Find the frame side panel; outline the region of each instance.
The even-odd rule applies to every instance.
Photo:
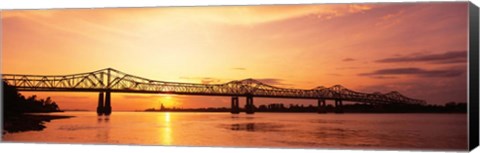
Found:
[[[478,7],[474,4],[470,2],[469,7],[469,67],[469,104],[468,102],[469,108],[469,149],[472,150],[479,145],[479,12]]]

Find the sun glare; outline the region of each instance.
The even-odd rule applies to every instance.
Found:
[[[163,105],[165,107],[174,107],[176,104],[175,99],[172,95],[166,94],[160,94],[160,98],[159,99],[160,105]]]

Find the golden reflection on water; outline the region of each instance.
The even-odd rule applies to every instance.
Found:
[[[100,143],[101,142],[107,143],[109,138],[109,129],[110,131],[109,124],[109,117],[107,117],[99,116],[97,120],[97,127],[98,127],[96,131],[97,131],[96,137]]]
[[[466,129],[467,119],[466,114],[344,114],[340,115],[334,114],[311,114],[291,113],[287,114],[279,113],[258,113],[253,116],[244,114],[234,115],[223,113],[186,113],[160,112],[156,113],[144,112],[117,112],[113,115],[108,117],[97,117],[94,112],[67,112],[57,114],[76,116],[72,118],[55,120],[45,124],[46,128],[41,131],[33,131],[8,134],[4,135],[3,140],[13,142],[41,142],[74,143],[122,144],[196,146],[241,147],[309,147],[320,148],[324,147],[361,148],[374,148],[443,149],[464,149],[468,146]]]
[[[163,142],[162,144],[167,145],[171,145],[172,143],[172,133],[171,122],[170,124],[171,119],[170,112],[166,112],[165,114],[164,112],[164,116],[163,120],[160,120],[161,124],[163,124],[163,127],[160,134]]]

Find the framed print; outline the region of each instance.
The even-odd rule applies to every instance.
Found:
[[[469,2],[424,2],[420,3],[371,3],[319,4],[157,7],[74,9],[37,9],[1,10],[2,137],[2,142],[23,143],[44,143],[185,146],[316,149],[414,150],[425,151],[468,151],[478,146],[478,91],[478,56],[478,7]]]

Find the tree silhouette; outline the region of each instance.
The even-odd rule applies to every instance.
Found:
[[[3,85],[3,92],[4,100],[3,100],[5,108],[4,110],[6,115],[11,114],[17,114],[37,112],[56,112],[60,111],[60,109],[58,105],[50,98],[52,97],[48,97],[45,99],[37,99],[37,95],[33,95],[27,98],[19,93],[17,89],[4,81],[2,81]]]

